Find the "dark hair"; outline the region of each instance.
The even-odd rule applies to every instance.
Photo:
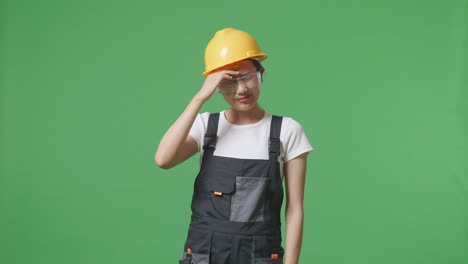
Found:
[[[262,78],[263,81],[263,74],[265,70],[263,66],[261,64],[259,60],[255,58],[254,58],[250,59],[250,60],[256,68],[258,72],[259,71],[260,71]]]

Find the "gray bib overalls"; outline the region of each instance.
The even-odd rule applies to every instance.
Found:
[[[282,263],[284,251],[281,245],[281,225],[280,214],[283,198],[283,190],[278,159],[280,152],[280,137],[282,117],[273,115],[270,127],[269,150],[269,160],[232,158],[213,155],[216,144],[219,117],[219,113],[212,113],[209,117],[208,125],[203,144],[204,153],[200,169],[195,181],[191,207],[192,211],[191,220],[184,248],[184,253],[180,264],[257,264]]]

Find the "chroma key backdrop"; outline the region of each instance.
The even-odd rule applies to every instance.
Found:
[[[237,1],[61,0],[2,0],[0,4],[0,256],[1,264],[132,264],[177,263],[182,256],[190,215],[190,204],[194,180],[199,168],[199,154],[169,170],[158,168],[153,160],[159,141],[203,84],[204,48],[216,31],[226,27],[234,27],[252,33],[268,57],[263,64],[266,68],[260,101],[261,107],[274,114],[292,117],[302,125],[314,149],[308,158],[304,207],[305,217],[301,264],[468,264],[467,200],[468,190],[468,52],[467,0],[403,0]],[[218,112],[228,108],[221,95],[216,93],[203,107],[201,112]]]

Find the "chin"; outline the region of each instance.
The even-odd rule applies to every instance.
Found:
[[[232,105],[231,103],[231,108],[232,110],[241,111],[246,111],[250,110],[256,106],[256,101],[255,103],[243,104],[242,104],[235,102]]]

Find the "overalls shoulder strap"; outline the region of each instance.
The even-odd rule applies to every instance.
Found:
[[[272,115],[272,118],[270,128],[269,149],[269,159],[271,160],[275,160],[275,162],[280,154],[280,145],[281,147],[280,138],[282,122],[283,117],[281,116]]]
[[[219,114],[221,113],[210,113],[208,122],[207,129],[205,136],[204,135],[203,150],[205,151],[209,148],[213,150],[215,149],[216,145],[217,138],[217,134],[219,119]]]

